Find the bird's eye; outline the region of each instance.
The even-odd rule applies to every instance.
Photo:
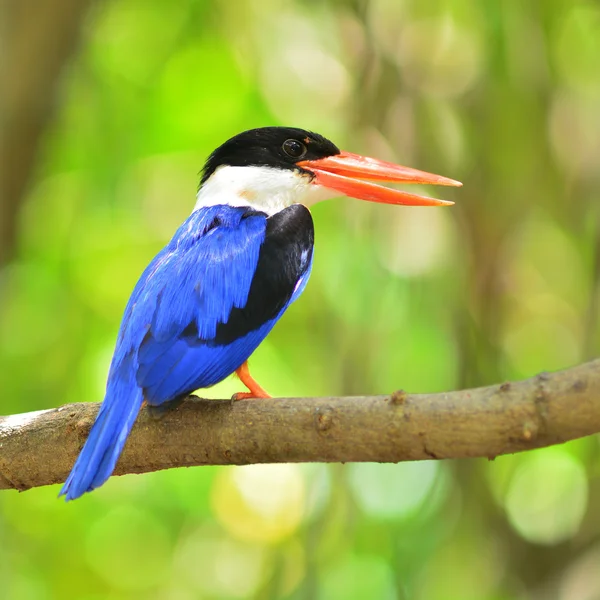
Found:
[[[294,139],[288,139],[283,143],[282,148],[285,153],[290,157],[296,159],[300,158],[306,154],[307,150],[306,146],[302,143]]]

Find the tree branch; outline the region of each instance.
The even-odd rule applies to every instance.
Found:
[[[154,420],[146,409],[142,410],[114,474],[139,473],[184,466],[290,462],[395,462],[413,460],[496,456],[555,444],[600,432],[600,363],[599,359],[570,369],[550,374],[543,373],[525,381],[446,393],[413,395],[400,391],[389,396],[250,400],[240,402],[190,399],[160,420]],[[88,434],[99,407],[97,403],[69,404],[56,409],[0,417],[0,489],[25,489],[64,481]]]

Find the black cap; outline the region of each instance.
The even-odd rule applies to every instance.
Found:
[[[319,134],[297,128],[285,127],[264,127],[245,131],[231,138],[215,150],[208,158],[202,172],[201,185],[212,175],[217,168],[223,165],[236,166],[265,166],[282,169],[294,169],[298,161],[318,159],[339,154],[340,150],[330,141]]]

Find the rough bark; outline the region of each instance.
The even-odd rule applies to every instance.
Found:
[[[182,466],[290,462],[384,462],[471,457],[492,457],[559,443],[600,432],[600,359],[564,371],[540,374],[528,380],[473,389],[433,394],[408,394],[400,390],[388,396],[266,399],[233,402],[191,398],[159,420],[154,420],[145,408],[139,417],[114,474],[140,473]],[[0,418],[0,489],[26,489],[64,481],[89,432],[99,406],[95,403],[69,404],[55,409]]]

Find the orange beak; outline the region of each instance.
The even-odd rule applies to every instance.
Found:
[[[362,179],[412,184],[424,184],[462,187],[460,182],[441,176],[347,152],[342,153],[321,159],[296,162],[297,166],[312,173],[314,177],[313,183],[336,191],[343,195],[372,202],[412,206],[435,206],[452,205],[454,202],[425,197],[371,183]]]

